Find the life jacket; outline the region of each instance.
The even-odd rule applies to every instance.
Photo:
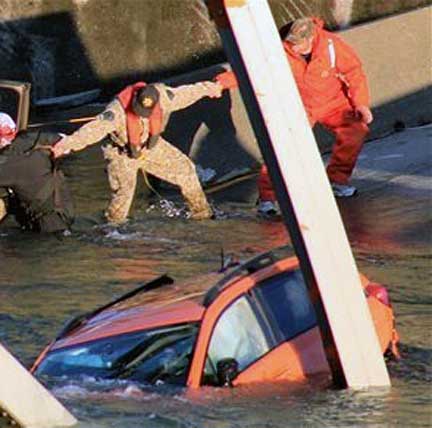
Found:
[[[128,140],[129,145],[134,149],[138,151],[142,149],[142,137],[143,129],[142,118],[133,111],[132,104],[134,95],[137,90],[146,86],[146,82],[139,82],[128,86],[117,95],[117,97],[125,111],[126,117]],[[149,145],[159,137],[162,129],[162,110],[158,102],[154,107],[149,118],[149,138],[143,145]]]

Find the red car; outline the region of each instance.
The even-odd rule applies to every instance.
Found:
[[[73,377],[85,375],[103,379],[126,379],[153,384],[162,381],[196,388],[202,385],[239,385],[254,382],[277,380],[301,380],[311,375],[330,371],[324,351],[313,306],[310,300],[297,259],[287,255],[288,247],[261,255],[236,267],[178,284],[169,276],[161,276],[95,311],[72,320],[38,358],[31,370],[38,376]],[[398,337],[395,329],[393,312],[386,289],[382,286],[371,283],[361,274],[362,282],[383,353],[391,351],[396,354]]]

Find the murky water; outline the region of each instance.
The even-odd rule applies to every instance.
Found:
[[[368,427],[427,427],[432,425],[432,360],[431,219],[430,162],[410,164],[402,173],[395,171],[384,174],[386,162],[381,158],[379,171],[366,151],[358,179],[362,192],[357,198],[339,203],[359,268],[372,279],[388,285],[393,302],[401,339],[402,361],[388,364],[393,385],[390,390],[340,391],[329,389],[326,380],[318,379],[309,384],[293,385],[281,383],[231,389],[206,388],[197,392],[167,386],[149,387],[127,383],[96,383],[90,379],[86,382],[50,385],[53,391],[81,421],[80,427],[103,428],[113,427],[202,428],[252,427],[261,428],[361,426]],[[138,195],[131,222],[116,231],[103,226],[101,212],[107,202],[108,192],[99,149],[94,148],[65,161],[65,169],[70,174],[78,210],[78,219],[71,237],[60,240],[54,237],[43,237],[21,233],[11,221],[0,229],[0,339],[27,367],[68,318],[108,301],[156,275],[167,272],[180,279],[219,268],[221,248],[244,259],[264,250],[285,243],[288,238],[282,222],[258,219],[251,204],[229,203],[213,196],[221,216],[218,220],[199,222],[167,217],[159,208],[150,209],[142,194]],[[429,188],[421,187],[424,179],[429,179]],[[181,207],[181,199],[175,199],[176,206]],[[361,169],[364,162],[372,170]],[[241,190],[246,191],[254,188],[254,184]]]

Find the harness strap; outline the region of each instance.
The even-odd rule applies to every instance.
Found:
[[[328,38],[328,49],[330,62],[331,68],[336,68],[336,54],[333,39]]]
[[[339,70],[336,63],[336,50],[335,48],[333,39],[329,38],[328,41],[328,51],[329,55],[330,65],[332,69],[335,69],[335,73],[336,77],[340,80],[343,85],[344,86],[348,96],[349,98],[349,93],[348,91],[350,87],[350,85],[344,74],[341,72]]]

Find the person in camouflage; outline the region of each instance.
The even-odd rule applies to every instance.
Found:
[[[0,223],[7,215],[7,209],[6,204],[4,200],[4,199],[7,195],[6,194],[2,195],[0,193]]]
[[[199,181],[194,164],[191,159],[161,136],[169,120],[170,114],[174,111],[186,108],[204,97],[217,98],[221,97],[224,86],[217,81],[205,81],[173,88],[161,83],[149,84],[138,82],[127,87],[110,102],[104,111],[93,120],[59,142],[52,149],[55,158],[94,144],[109,136],[109,140],[103,147],[103,154],[108,163],[107,171],[111,192],[111,200],[105,214],[108,221],[117,224],[126,220],[134,197],[138,171],[151,174],[171,184],[178,186],[191,211],[191,218],[198,220],[211,218],[213,214]]]

